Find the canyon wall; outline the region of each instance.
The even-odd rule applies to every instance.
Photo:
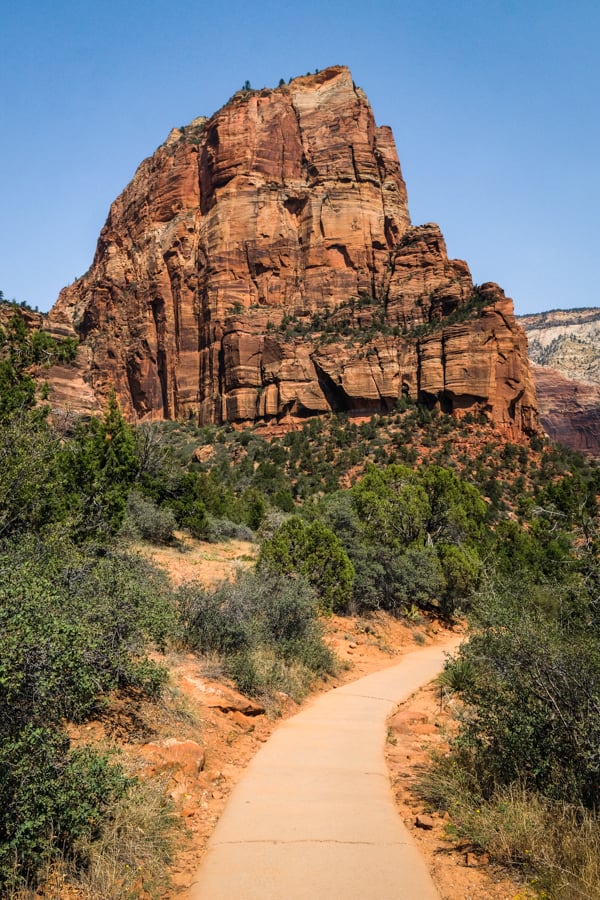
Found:
[[[532,370],[536,386],[541,422],[543,427],[554,440],[594,458],[600,459],[600,308],[583,308],[568,310],[557,310],[518,317],[528,336],[530,357],[534,363]]]

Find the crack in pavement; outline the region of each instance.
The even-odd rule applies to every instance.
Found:
[[[254,839],[238,840],[215,842],[212,846],[241,846],[253,844],[264,845],[293,845],[316,844],[350,846],[375,846],[379,847],[384,846],[390,847],[405,846],[412,846],[411,842],[401,841],[359,841],[331,839],[325,838],[317,839],[306,838],[302,839],[292,839],[288,840],[280,839]]]
[[[397,699],[395,699],[388,697],[382,697],[370,695],[358,694],[344,692],[343,696],[353,698],[365,699],[378,701],[388,703],[398,703]]]

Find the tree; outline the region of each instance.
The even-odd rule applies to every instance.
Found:
[[[440,541],[457,544],[469,539],[474,540],[479,539],[486,514],[486,507],[477,489],[472,485],[460,479],[452,470],[434,465],[426,468],[422,477],[422,484],[427,494],[430,510],[426,527],[427,531],[434,543]]]
[[[113,535],[119,529],[125,513],[127,497],[140,476],[140,463],[134,428],[126,422],[120,409],[115,393],[111,391],[108,397],[106,409],[103,416],[78,425],[73,438],[65,448],[64,463],[68,476],[79,495],[74,501],[79,504],[79,512],[87,518],[89,526],[96,527],[102,522]]]
[[[399,548],[404,548],[424,537],[426,525],[431,511],[426,491],[418,482],[418,478],[415,472],[406,466],[392,465],[380,470],[370,465],[364,477],[352,490],[354,504],[365,531],[371,541]]]
[[[259,567],[265,570],[282,574],[304,576],[315,590],[319,599],[320,610],[325,613],[344,609],[351,597],[354,578],[354,568],[340,541],[333,532],[318,520],[307,526],[299,516],[291,516],[275,533],[272,538],[263,543],[259,560]]]
[[[77,342],[71,339],[56,341],[45,332],[38,330],[29,331],[21,314],[15,309],[5,329],[0,328],[0,422],[12,413],[32,408],[36,402],[37,385],[30,371],[33,366],[48,365],[58,362],[67,362],[73,359],[76,352]]]
[[[444,582],[444,587],[442,595],[442,609],[445,616],[450,617],[457,608],[466,608],[479,585],[481,570],[481,562],[475,548],[465,548],[452,544],[443,544],[438,546],[437,550]]]

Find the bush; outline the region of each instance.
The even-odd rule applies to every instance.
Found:
[[[127,789],[128,779],[105,757],[86,751],[69,751],[69,741],[63,731],[64,720],[81,721],[93,711],[110,689],[133,686],[155,696],[164,680],[166,673],[146,656],[148,642],[163,645],[175,630],[176,612],[166,579],[141,559],[101,549],[75,547],[63,539],[42,542],[39,538],[24,539],[0,548],[0,796],[0,884],[34,880],[37,871],[62,852],[80,864],[78,842],[91,842]]]
[[[234,539],[244,541],[253,541],[254,537],[254,533],[247,525],[234,522],[228,519],[209,518],[206,533],[206,540],[214,542],[219,542],[225,540]]]
[[[0,793],[2,800],[0,807],[0,886],[7,888],[31,880],[36,873],[60,854],[75,858],[77,843],[95,837],[103,820],[117,801],[124,796],[129,784],[120,767],[110,764],[107,758],[87,750],[69,752],[69,740],[65,735],[52,729],[28,725],[0,742]]]
[[[122,531],[134,537],[138,536],[152,543],[159,544],[167,544],[173,541],[176,522],[174,513],[170,508],[160,507],[153,501],[137,491],[132,491],[128,496],[125,520],[122,527]]]
[[[64,542],[45,543],[24,540],[0,552],[0,722],[58,722],[61,718],[80,719],[90,712],[101,694],[114,688],[134,685],[154,693],[165,675],[145,657],[147,642],[163,645],[175,628],[176,614],[166,578],[140,558],[103,551],[98,555],[90,547],[83,551]]]
[[[472,755],[483,793],[486,797],[497,787],[516,782],[551,799],[593,807],[600,803],[600,706],[600,646],[590,614],[596,606],[587,609],[580,591],[574,593],[557,584],[537,588],[529,604],[525,604],[512,583],[503,588],[497,584],[478,599],[475,609],[477,623],[468,643],[462,646],[460,657],[472,665],[475,677],[463,688],[462,697],[469,710],[460,730],[459,745]]]
[[[60,438],[36,412],[23,412],[14,415],[2,422],[0,428],[0,463],[2,474],[0,481],[0,540],[28,531],[42,531],[52,522],[65,518],[65,482],[60,465]]]
[[[468,608],[469,602],[478,587],[481,573],[481,562],[477,553],[474,549],[469,549],[451,544],[443,544],[438,547],[438,552],[444,585],[442,596],[442,612],[446,618],[450,617],[457,609],[464,610]]]
[[[414,546],[407,549],[405,553],[398,554],[389,561],[386,573],[387,587],[390,596],[386,608],[397,614],[398,609],[407,608],[414,604],[421,609],[435,606],[437,598],[441,595],[444,588],[444,580],[441,566],[434,548]]]
[[[273,572],[286,575],[299,574],[306,578],[316,592],[319,599],[320,612],[328,613],[345,608],[351,596],[354,577],[354,569],[346,552],[334,532],[317,519],[308,527],[298,516],[292,516],[275,532],[272,538],[264,541],[259,559],[259,570],[266,572]]]
[[[235,582],[222,584],[212,592],[196,585],[186,586],[180,590],[180,608],[183,644],[196,652],[207,654],[216,652],[225,658],[225,668],[241,689],[251,694],[262,694],[282,690],[297,699],[304,695],[314,677],[331,673],[334,668],[333,656],[324,643],[314,593],[304,579],[272,574],[241,573]]]

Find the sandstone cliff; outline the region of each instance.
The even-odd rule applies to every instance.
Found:
[[[558,310],[518,317],[528,336],[530,356],[534,363],[533,372],[536,385],[542,425],[551,437],[569,447],[596,458],[600,458],[600,308],[587,308],[568,310]]]
[[[541,424],[553,440],[593,458],[600,459],[600,385],[594,385],[566,378],[558,371],[550,367],[533,364],[532,368],[537,389]]]
[[[568,310],[554,310],[537,314],[532,314],[518,317],[527,334],[529,343],[529,357],[538,365],[550,367],[557,370],[566,378],[592,385],[600,385],[600,308],[583,308]]]
[[[64,334],[74,330],[82,341],[78,377],[97,401],[114,385],[127,411],[136,418],[195,416],[202,422],[284,421],[334,410],[390,410],[402,394],[454,411],[477,408],[517,433],[537,428],[535,393],[529,371],[524,333],[513,317],[512,303],[495,284],[475,290],[466,262],[448,259],[443,237],[435,224],[411,227],[404,184],[391,130],[376,126],[369,103],[345,67],[334,67],[271,90],[241,91],[210,119],[198,118],[187,127],[173,130],[164,145],[142,163],[128,187],[112,205],[89,272],[62,292],[50,316],[51,329]],[[77,405],[67,385],[54,382],[54,403]]]

